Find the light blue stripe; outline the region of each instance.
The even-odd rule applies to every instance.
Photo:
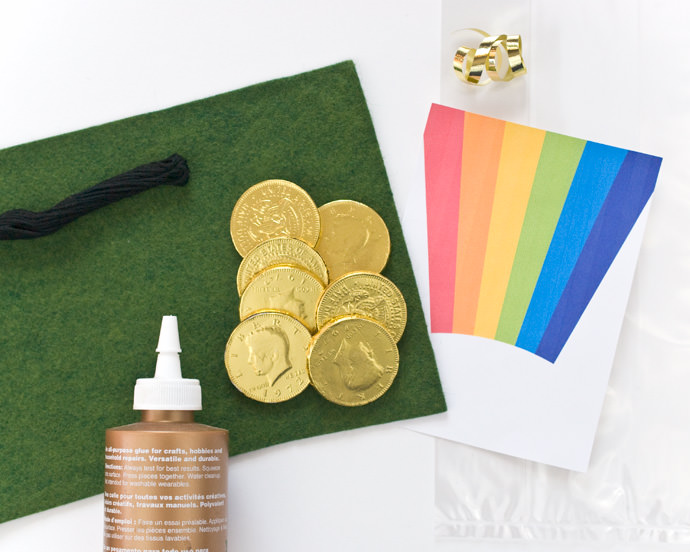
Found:
[[[628,151],[622,149],[587,141],[568,193],[517,340],[516,346],[532,352],[536,351],[594,223],[615,178]]]

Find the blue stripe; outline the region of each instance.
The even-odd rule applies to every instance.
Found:
[[[551,362],[555,361],[624,242],[652,193],[655,185],[661,162],[661,158],[629,151],[597,218],[537,350],[536,354]]]
[[[535,353],[540,342],[600,210],[625,157],[627,150],[592,142],[587,142],[571,185],[552,239],[516,343],[519,347]]]

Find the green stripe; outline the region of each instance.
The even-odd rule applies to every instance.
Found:
[[[586,141],[554,133],[547,132],[544,142],[525,216],[495,339],[510,344],[515,344],[526,312],[571,183],[585,145]]]

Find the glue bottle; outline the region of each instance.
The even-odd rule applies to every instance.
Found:
[[[104,526],[104,552],[129,551],[192,551],[227,552],[227,478],[228,434],[226,430],[194,423],[194,411],[201,410],[201,389],[198,379],[182,379],[179,356],[180,348],[176,316],[163,316],[157,350],[158,356],[154,377],[136,380],[133,409],[142,411],[141,422],[106,430],[105,449]]]

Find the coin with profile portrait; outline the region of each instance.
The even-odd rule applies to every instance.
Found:
[[[328,323],[312,338],[308,351],[308,373],[312,384],[323,397],[330,401],[343,406],[359,406],[367,404],[381,397],[391,386],[398,372],[399,354],[395,341],[388,331],[376,321],[356,315],[351,315],[336,319]]]
[[[239,313],[241,320],[261,311],[268,310],[286,312],[299,320],[312,332],[316,332],[316,305],[324,289],[323,285],[316,276],[305,270],[290,265],[277,265],[261,272],[249,282],[240,300]]]
[[[236,202],[231,215],[230,224],[230,233],[233,244],[242,257],[258,244],[275,237],[289,237],[298,238],[311,246],[315,245],[320,235],[320,216],[315,203],[306,191],[294,183],[286,180],[274,179],[260,182],[247,189]]]
[[[321,236],[316,246],[316,250],[324,260],[328,268],[330,279],[333,280],[349,272],[360,271],[381,272],[387,263],[390,251],[390,236],[385,222],[375,210],[365,204],[351,200],[337,200],[320,206],[318,210],[321,222]]]
[[[309,330],[296,319],[284,313],[272,312],[263,312],[247,318],[236,327],[227,341],[224,358],[227,372],[231,382],[238,390],[248,397],[264,403],[277,403],[291,399],[303,391],[309,384],[306,362],[306,354],[311,338]]]
[[[387,278],[378,273],[364,272],[355,272],[346,274],[333,282],[328,286],[321,297],[317,306],[317,325],[320,329],[330,320],[348,314],[359,314],[373,319],[383,324],[393,337],[396,342],[400,340],[405,328],[407,320],[407,309],[405,300],[399,289]]]

